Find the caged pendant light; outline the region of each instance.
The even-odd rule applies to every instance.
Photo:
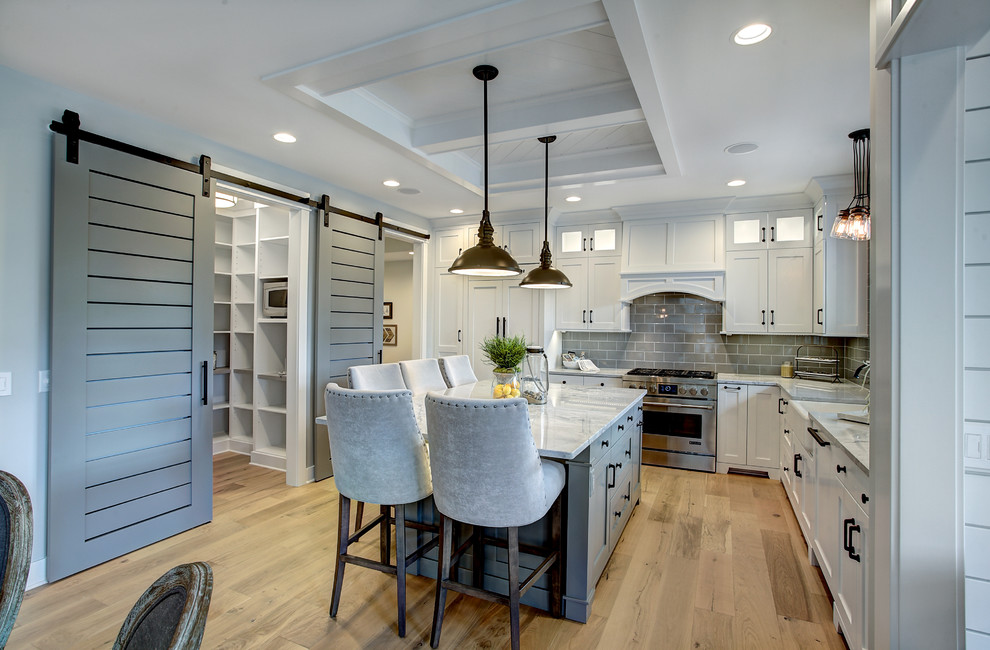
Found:
[[[532,289],[561,289],[570,288],[572,284],[563,272],[551,266],[551,253],[548,238],[549,193],[549,144],[556,140],[556,136],[545,136],[537,139],[546,145],[545,164],[545,237],[540,258],[540,266],[531,270],[520,283],[521,287]]]
[[[848,134],[853,141],[854,165],[854,197],[846,209],[840,210],[830,233],[832,237],[860,241],[870,240],[871,234],[871,224],[869,202],[870,185],[869,180],[870,167],[869,138],[870,133],[869,129],[861,129]]]
[[[478,233],[479,241],[477,245],[467,249],[455,259],[448,271],[455,274],[474,276],[495,277],[505,277],[519,275],[523,270],[508,252],[495,245],[493,239],[494,229],[491,224],[488,206],[489,191],[488,184],[488,102],[487,83],[498,75],[498,69],[489,65],[479,65],[472,70],[475,77],[484,83],[484,207]]]

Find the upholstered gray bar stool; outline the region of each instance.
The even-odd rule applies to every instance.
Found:
[[[512,649],[519,649],[519,598],[550,568],[550,611],[556,618],[561,615],[561,494],[566,478],[563,464],[541,459],[532,437],[526,399],[499,399],[447,398],[431,392],[425,397],[435,504],[441,516],[440,549],[437,573],[438,577],[431,647],[438,648],[447,589],[509,605]],[[526,552],[541,551],[545,558],[521,585],[519,579],[519,528],[541,520],[552,508],[552,541],[549,549],[526,549]],[[481,589],[483,562],[479,541],[508,548],[508,597]],[[474,584],[470,586],[455,581],[459,557],[470,547],[474,549]],[[453,521],[473,526],[471,536],[454,550]],[[507,542],[481,537],[483,527],[507,529]]]
[[[398,363],[376,364],[350,367],[347,372],[349,388],[359,390],[389,390],[406,389],[407,387],[402,377],[401,370]]]
[[[434,358],[424,359],[399,362],[403,379],[407,388],[415,394],[425,393],[432,390],[443,391],[448,387],[440,370],[438,360]]]
[[[339,495],[339,529],[330,616],[335,618],[339,607],[345,564],[353,564],[397,575],[398,636],[405,636],[406,567],[439,544],[437,535],[411,553],[406,552],[406,527],[437,532],[437,527],[405,521],[404,505],[415,503],[430,496],[432,492],[429,458],[425,439],[418,427],[413,410],[412,394],[409,390],[363,391],[344,389],[331,382],[325,388],[327,424],[336,485]],[[379,561],[349,554],[347,548],[375,527],[379,527],[381,556]],[[349,522],[351,500],[381,504],[380,515],[351,534]],[[390,506],[395,506],[396,544],[396,565],[390,564]]]
[[[22,602],[30,566],[33,537],[33,513],[29,493],[19,479],[12,474],[0,470],[0,649],[5,647]]]
[[[458,355],[439,358],[441,371],[448,387],[453,387],[478,381],[470,363],[470,359],[468,355]]]

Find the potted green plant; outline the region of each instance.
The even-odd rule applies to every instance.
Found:
[[[519,368],[526,355],[526,342],[523,336],[508,337],[496,336],[486,338],[481,342],[480,348],[487,363],[494,366],[492,392],[493,398],[519,397]]]

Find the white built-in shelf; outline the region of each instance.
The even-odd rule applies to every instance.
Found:
[[[270,412],[284,415],[288,412],[285,406],[257,406],[258,410]]]
[[[258,240],[261,242],[272,242],[279,243],[279,242],[283,243],[288,244],[289,238],[290,237],[287,235],[282,236],[265,237]]]
[[[214,273],[216,275],[225,276],[229,276],[233,275],[229,271],[225,271],[215,270]]]
[[[284,318],[261,318],[256,322],[263,324],[286,324],[288,319]]]
[[[233,247],[231,242],[226,242],[216,241],[215,244],[216,247],[225,248],[229,248]]]
[[[286,373],[265,373],[259,372],[258,377],[263,379],[279,381],[286,381]]]
[[[249,403],[235,403],[229,405],[232,407],[238,409],[253,410],[253,404]]]
[[[219,368],[214,368],[213,373],[215,375],[223,375],[230,374],[231,370],[230,367],[217,367]]]
[[[230,405],[227,401],[222,403],[214,403],[213,406],[213,410],[220,410],[225,409],[230,407]]]
[[[236,373],[240,373],[249,374],[253,372],[253,368],[233,368],[233,372]]]
[[[221,334],[226,335],[231,333],[230,330],[214,330],[214,334]]]

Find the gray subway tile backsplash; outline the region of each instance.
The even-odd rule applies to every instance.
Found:
[[[660,366],[691,370],[711,370],[724,373],[748,373],[778,375],[783,362],[793,360],[797,347],[803,345],[822,345],[837,348],[843,377],[851,380],[857,367],[869,358],[869,339],[828,337],[808,335],[720,335],[722,324],[722,304],[693,295],[669,293],[644,296],[632,302],[632,333],[564,332],[562,339],[563,351],[582,351],[597,365],[604,368],[643,366]]]

